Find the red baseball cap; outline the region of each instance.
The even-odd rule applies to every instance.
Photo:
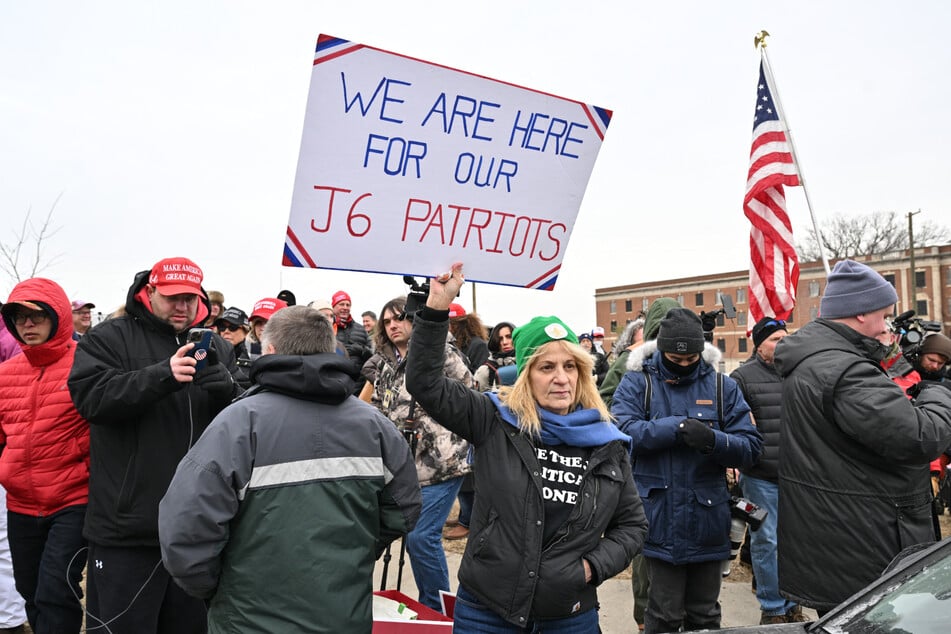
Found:
[[[181,294],[189,294],[202,295],[201,286],[203,278],[203,272],[194,262],[187,258],[177,257],[161,260],[153,266],[149,276],[149,284],[155,286],[162,295],[169,296]]]
[[[451,303],[449,309],[449,318],[465,316],[467,314],[464,308],[460,304],[456,303]]]
[[[255,303],[251,314],[250,319],[260,318],[268,321],[272,315],[279,310],[289,305],[284,301],[276,298],[263,298]]]
[[[352,303],[351,297],[344,291],[341,290],[336,292],[332,297],[331,302],[332,306],[335,306],[339,303],[343,301],[347,301]]]

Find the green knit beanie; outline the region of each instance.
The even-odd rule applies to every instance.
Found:
[[[661,322],[672,308],[678,308],[682,306],[674,298],[662,297],[655,300],[651,304],[646,315],[644,329],[644,340],[648,341],[656,339],[659,332]]]
[[[515,352],[517,369],[519,374],[525,369],[527,360],[535,353],[537,348],[551,341],[564,340],[577,344],[578,339],[574,332],[563,322],[555,316],[537,316],[527,323],[515,329],[512,335]]]

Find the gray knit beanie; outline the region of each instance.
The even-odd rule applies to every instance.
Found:
[[[828,278],[826,288],[820,303],[819,317],[830,319],[856,316],[882,309],[897,303],[898,297],[895,288],[878,273],[864,264],[847,259],[837,263]]]
[[[679,354],[690,354],[703,352],[705,342],[701,320],[696,314],[685,308],[673,308],[667,314],[665,318],[661,321],[659,333],[657,339],[657,349],[663,352]]]

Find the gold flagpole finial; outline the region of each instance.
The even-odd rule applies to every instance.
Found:
[[[770,34],[765,30],[761,30],[758,34],[754,36],[754,48],[765,48],[767,45],[766,39]]]

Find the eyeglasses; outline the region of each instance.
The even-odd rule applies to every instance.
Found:
[[[27,313],[16,313],[13,318],[15,325],[24,325],[28,318],[34,325],[38,325],[44,323],[49,319],[49,315],[44,311],[34,311]]]
[[[226,330],[230,332],[234,332],[242,328],[242,326],[232,324],[228,323],[220,323],[217,330],[222,331]]]

